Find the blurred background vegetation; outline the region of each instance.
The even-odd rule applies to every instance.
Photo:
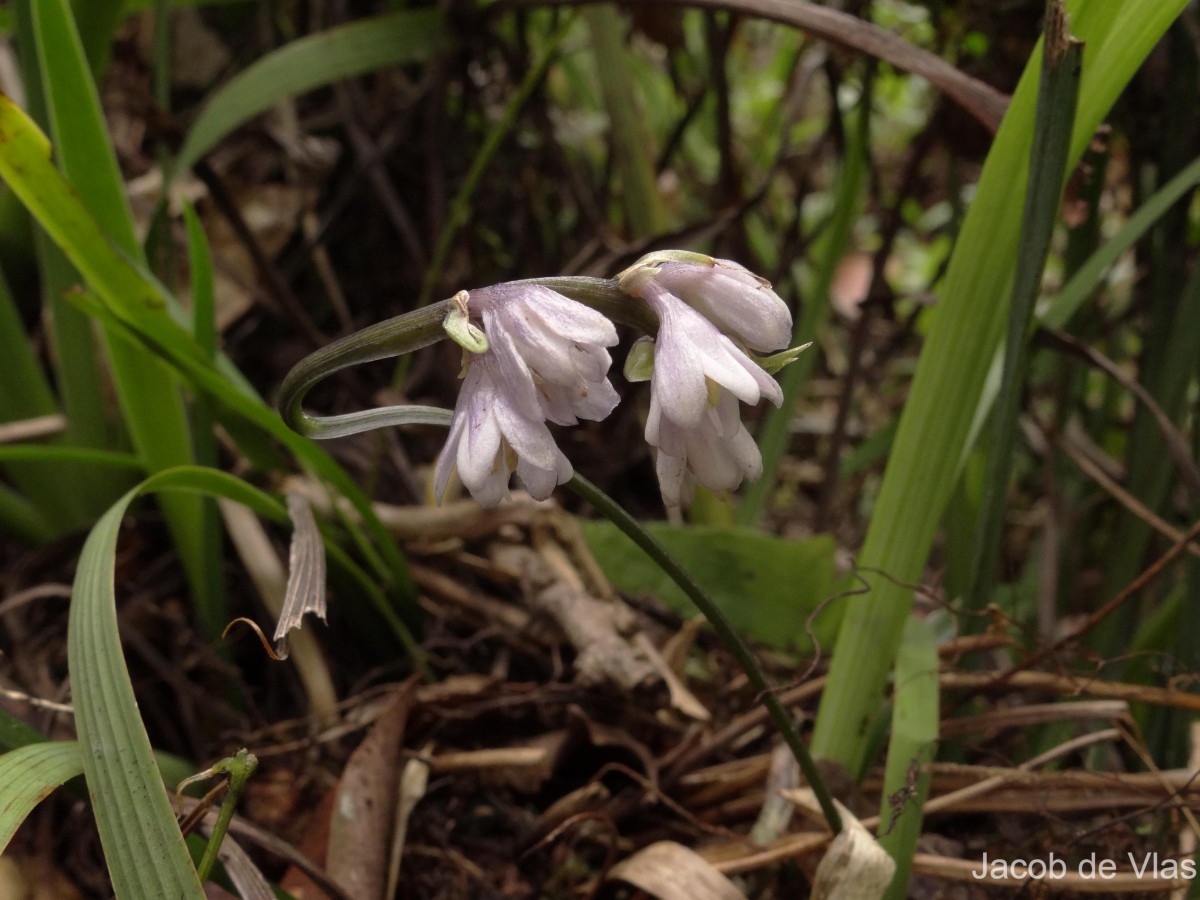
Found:
[[[814,747],[858,783],[882,767],[893,709],[883,701],[894,657],[940,648],[948,670],[997,676],[1022,667],[1069,679],[1006,693],[944,688],[940,715],[969,719],[1107,681],[1124,738],[1065,756],[1070,765],[1116,773],[1195,767],[1193,675],[1200,665],[1200,546],[1194,527],[1200,505],[1200,274],[1196,271],[1200,22],[1193,4],[1081,0],[1070,8],[1087,45],[1075,139],[1018,390],[1019,414],[998,514],[985,503],[993,372],[1016,266],[1036,85],[1029,81],[997,138],[998,117],[1036,52],[1043,2],[850,0],[823,38],[791,24],[786,3],[577,5],[457,0],[436,6],[340,0],[179,3],[14,0],[0,10],[0,88],[46,132],[71,192],[9,150],[0,200],[0,538],[5,748],[77,736],[71,717],[28,698],[74,703],[86,745],[84,685],[119,671],[119,641],[90,663],[66,648],[67,604],[85,534],[117,536],[104,512],[149,474],[186,491],[132,506],[115,556],[103,557],[140,706],[120,713],[149,733],[149,745],[191,772],[239,746],[284,747],[248,790],[247,817],[296,841],[341,773],[381,689],[417,671],[431,682],[491,675],[448,707],[424,698],[408,726],[422,740],[478,750],[568,728],[567,699],[630,733],[665,772],[682,754],[684,725],[651,723],[575,687],[555,635],[530,637],[472,595],[514,607],[520,588],[487,558],[499,524],[442,532],[402,510],[431,504],[428,473],[443,434],[426,428],[341,439],[319,448],[287,432],[270,406],[284,375],[302,356],[354,330],[476,286],[547,274],[611,276],[651,249],[683,247],[738,261],[769,279],[795,311],[797,339],[816,346],[784,373],[785,408],[752,412],[768,474],[736,498],[702,497],[686,516],[656,532],[708,585],[767,656],[780,683],[825,674],[839,621],[850,621],[818,720]],[[447,852],[404,857],[410,895],[510,896],[565,896],[602,872],[603,855],[561,843],[507,845],[498,838],[590,779],[612,754],[593,733],[588,756],[573,755],[535,789],[454,784],[410,840],[478,858],[479,874]],[[282,591],[289,490],[312,497],[330,562],[331,620],[295,668],[267,661],[252,638],[218,637],[235,615],[263,621]],[[649,395],[613,377],[625,400],[612,417],[558,435],[574,466],[643,520],[665,519],[642,429]],[[453,406],[459,349],[441,345],[330,379],[309,400],[337,412],[396,402]],[[110,889],[81,793],[60,792],[19,834],[18,857],[48,859],[90,897]],[[942,761],[1016,765],[1078,736],[1067,712],[1028,728],[942,726]],[[586,538],[609,578],[666,634],[685,631],[686,603],[604,525],[587,522]],[[696,847],[712,822],[743,833],[753,807],[666,825],[636,801],[603,809],[636,848],[665,835]],[[685,671],[723,726],[754,702],[715,645],[696,637]],[[1178,848],[1162,805],[1118,826],[1091,809],[1070,826],[1099,845]],[[1048,814],[1007,832],[991,818],[971,819],[956,855],[976,860],[983,848],[1060,845],[1070,829]],[[910,69],[922,50],[966,73],[974,111]],[[748,896],[793,896],[807,882],[787,865],[749,881]],[[901,59],[862,52],[867,23],[904,40]],[[708,762],[766,752],[770,736],[752,733]],[[516,702],[517,684],[545,687],[552,710]],[[201,494],[232,496],[275,524],[265,525]],[[862,815],[889,807],[889,793],[875,783]],[[919,704],[937,734],[937,682]],[[18,118],[5,111],[0,133],[15,148]],[[888,783],[909,779],[894,744]],[[979,570],[981,539],[997,561]],[[502,811],[480,815],[481,795]],[[335,720],[345,731],[312,737]]]

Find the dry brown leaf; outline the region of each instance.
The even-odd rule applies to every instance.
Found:
[[[257,516],[250,509],[232,501],[220,499],[218,505],[233,545],[261,599],[267,608],[281,624],[293,591],[300,589],[292,584],[297,578],[294,564],[291,575],[286,574],[276,551]],[[290,640],[294,663],[300,676],[312,710],[324,723],[336,720],[338,698],[327,664],[315,637],[310,631],[299,631]],[[323,547],[305,552],[320,552],[322,571],[312,575],[321,587],[321,604],[324,600]],[[279,641],[277,628],[277,643],[283,652],[276,654],[282,658],[289,657],[289,645]],[[310,509],[307,513],[308,524],[298,530],[315,529]],[[296,510],[292,519],[305,514]],[[289,507],[293,504],[289,494]]]
[[[398,785],[399,757],[408,717],[415,695],[416,681],[409,681],[397,691],[395,698],[348,760],[337,789],[332,813],[326,869],[330,876],[349,895],[359,900],[383,900],[386,894]]]
[[[832,841],[817,868],[811,896],[815,900],[874,900],[882,897],[889,887],[895,872],[895,862],[859,820],[843,805],[835,800],[842,819],[843,829]]]
[[[745,895],[725,876],[691,849],[675,842],[663,841],[649,846],[614,866],[609,873],[609,878],[629,883],[661,900],[746,900]]]
[[[326,618],[326,563],[323,542],[308,501],[302,494],[288,493],[287,508],[294,530],[289,552],[289,571],[283,608],[280,613],[274,637],[277,653],[286,659],[288,634],[301,626],[303,617],[312,612],[324,622]]]
[[[401,862],[407,834],[408,824],[416,805],[425,796],[430,766],[422,759],[413,758],[407,762],[399,779],[396,814],[393,826],[393,837],[389,864],[386,897],[396,897],[399,883]]]

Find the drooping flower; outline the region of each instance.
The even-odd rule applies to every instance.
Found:
[[[495,506],[507,495],[510,478],[514,471],[534,498],[545,499],[574,473],[570,463],[558,448],[545,422],[573,425],[581,418],[601,421],[617,405],[618,395],[606,376],[612,360],[605,348],[618,342],[615,328],[605,316],[543,286],[504,283],[469,294],[469,312],[481,316],[487,350],[467,354],[465,379],[456,404],[447,440],[435,466],[435,493],[440,503],[455,465],[465,486],[482,506]]]
[[[761,453],[741,421],[738,400],[753,405],[765,398],[779,407],[783,398],[779,384],[747,354],[745,347],[767,352],[787,345],[793,325],[789,309],[768,284],[735,263],[691,254],[661,254],[648,257],[619,276],[622,290],[645,301],[660,318],[651,383],[651,405],[646,427],[646,440],[658,449],[657,470],[665,504],[676,507],[690,499],[695,482],[718,492],[736,489],[744,479],[761,476]]]

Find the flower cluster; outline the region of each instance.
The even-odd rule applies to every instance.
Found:
[[[658,318],[658,332],[650,353],[631,353],[625,372],[636,381],[637,359],[650,371],[651,401],[645,431],[647,442],[657,449],[657,472],[665,504],[677,507],[690,500],[695,484],[726,492],[761,474],[761,454],[741,419],[739,402],[754,405],[765,398],[777,406],[783,401],[781,388],[749,351],[767,352],[786,347],[793,331],[790,311],[769,284],[734,262],[673,251],[646,256],[618,277],[618,287],[627,296],[646,305]],[[467,353],[466,372],[447,441],[435,469],[435,490],[440,501],[455,465],[465,486],[482,505],[495,505],[505,496],[514,470],[531,495],[542,500],[572,475],[571,465],[557,447],[546,423],[573,424],[579,419],[602,420],[619,401],[607,375],[611,360],[607,348],[618,342],[614,326],[604,315],[543,286],[507,284],[472,292],[459,314],[482,319],[483,340],[461,342],[475,352]]]
[[[470,311],[482,317],[486,349],[468,356],[466,375],[455,409],[448,437],[435,469],[435,493],[440,503],[455,464],[464,485],[483,506],[494,506],[507,495],[509,481],[514,469],[531,495],[542,500],[574,474],[571,465],[557,446],[545,422],[571,426],[580,419],[603,420],[618,403],[618,395],[606,376],[612,360],[606,348],[617,343],[616,327],[603,315],[545,287],[505,284],[474,292],[468,299]]]

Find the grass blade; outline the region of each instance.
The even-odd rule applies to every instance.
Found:
[[[1115,234],[1091,254],[1071,279],[1053,299],[1038,320],[1043,326],[1064,329],[1073,315],[1093,294],[1104,276],[1118,260],[1127,251],[1186,193],[1200,183],[1200,157],[1182,170],[1144,202],[1125,222]]]
[[[652,236],[666,230],[667,218],[658,190],[649,139],[642,114],[638,109],[639,95],[624,57],[629,51],[624,33],[626,22],[614,7],[601,5],[584,8],[583,15],[591,34],[604,106],[610,121],[610,131],[614,147],[615,166],[621,178],[622,195],[631,235],[636,238]]]
[[[935,758],[939,729],[939,707],[938,656],[934,631],[929,621],[910,617],[906,625],[896,664],[895,697],[880,818],[880,843],[896,861],[896,871],[886,897],[890,900],[905,900],[913,855],[921,831],[922,807],[929,787],[930,775],[920,769]]]
[[[84,545],[74,584],[68,631],[68,661],[73,688],[77,731],[83,751],[83,765],[101,839],[117,898],[166,897],[199,900],[204,896],[157,767],[148,736],[142,724],[121,647],[115,606],[114,573],[117,539],[124,512],[139,492],[136,488],[125,495],[97,522]]]
[[[33,30],[41,66],[44,93],[62,170],[101,230],[133,264],[145,265],[95,85],[67,0],[44,0],[33,5]],[[193,462],[190,427],[180,391],[168,368],[144,349],[106,331],[105,342],[117,388],[118,402],[135,447],[152,471]],[[216,576],[203,552],[203,509],[197,497],[169,497],[162,502],[167,523],[184,564],[203,625],[210,637],[219,632],[224,616],[214,582]]]
[[[211,365],[217,358],[218,335],[216,323],[213,262],[209,245],[201,222],[193,207],[185,202],[184,217],[187,235],[193,323],[192,333],[205,360]],[[215,466],[219,457],[214,425],[215,418],[211,398],[201,394],[194,399],[191,410],[193,449],[197,463],[206,466]],[[220,516],[216,505],[211,499],[201,499],[199,548],[204,572],[217,573],[222,572],[223,546]],[[205,605],[197,609],[198,618],[204,623],[206,632],[216,635],[224,626],[228,616],[223,581],[218,577],[209,579],[205,586]],[[163,18],[164,10],[159,8],[158,17]]]
[[[312,442],[289,429],[275,411],[266,406],[236,369],[222,357],[210,364],[194,339],[170,316],[168,297],[157,283],[118,252],[81,203],[68,182],[51,163],[49,143],[33,122],[11,101],[0,94],[0,173],[42,226],[90,282],[96,296],[81,294],[73,298],[112,328],[120,329],[129,339],[142,342],[183,375],[195,389],[212,397],[220,417],[234,416],[248,422],[289,450],[306,468],[349,500],[384,563],[377,571],[371,599],[384,605],[398,641],[411,647],[411,639],[395,611],[374,594],[386,592],[399,604],[411,603],[416,593],[399,547],[373,511],[369,499],[341,467]]]
[[[1025,189],[1041,51],[1030,61],[984,166],[975,197],[953,251],[931,330],[919,361],[859,561],[860,569],[880,571],[869,594],[849,599],[813,737],[815,753],[859,771],[867,748],[862,726],[876,708],[913,599],[909,585],[921,577],[965,447],[986,372],[983,362],[992,359],[1003,333],[1020,223],[1020,207]],[[1079,0],[1069,6],[1075,34],[1086,43],[1085,68],[1069,160],[1077,160],[1111,104],[1187,1]]]
[[[83,767],[78,743],[72,741],[31,743],[0,756],[0,796],[5,800],[0,806],[0,854],[6,849],[16,830],[36,805],[51,792],[68,780],[82,773]]]
[[[184,172],[202,158],[220,140],[248,120],[286,98],[329,83],[382,68],[427,60],[449,44],[449,33],[440,10],[401,11],[345,25],[292,42],[252,64],[214,94],[195,121],[177,156],[174,173]]]
[[[989,446],[984,488],[965,603],[968,609],[982,609],[992,598],[1013,451],[1016,441],[1016,427],[1027,357],[1026,340],[1032,321],[1054,226],[1057,221],[1081,73],[1083,47],[1070,37],[1061,0],[1051,0],[1047,7],[1044,55],[1029,165],[1029,187],[1026,194],[1004,354],[1002,381],[994,413],[992,441]]]

